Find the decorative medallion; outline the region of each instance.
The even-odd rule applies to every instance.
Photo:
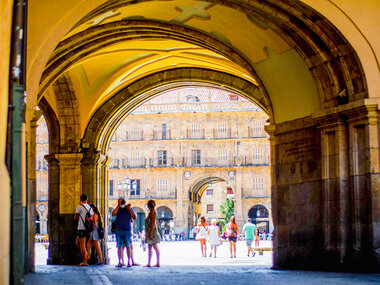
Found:
[[[230,170],[228,173],[228,176],[232,179],[235,175],[235,171],[234,170]]]
[[[189,178],[191,176],[191,172],[189,171],[185,171],[184,173],[184,177],[187,178]]]
[[[39,206],[38,204],[38,209],[40,212],[44,212],[46,210],[46,206],[44,204],[40,204]]]

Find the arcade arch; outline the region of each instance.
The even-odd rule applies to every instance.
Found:
[[[135,78],[121,87],[116,96],[111,95],[103,100],[93,94],[81,95],[81,82],[69,71],[64,75],[66,80],[53,81],[55,75],[66,71],[60,64],[55,71],[54,56],[60,53],[59,47],[53,52],[59,42],[65,43],[65,35],[71,28],[71,38],[87,27],[90,20],[99,27],[96,17],[113,9],[140,4],[148,5],[153,1],[111,2],[95,1],[81,12],[76,9],[65,10],[73,16],[62,15],[64,28],[46,24],[52,32],[46,32],[47,37],[56,37],[51,41],[32,30],[28,77],[28,110],[33,109],[39,93],[39,103],[44,105],[50,131],[57,135],[51,143],[52,152],[48,155],[53,207],[51,222],[57,235],[52,237],[50,250],[56,254],[49,263],[71,263],[72,251],[62,252],[69,240],[61,240],[64,225],[71,225],[72,205],[81,192],[86,192],[103,210],[107,208],[107,166],[109,162],[106,150],[113,132],[123,117],[131,110],[153,94],[142,97],[147,91],[183,81],[210,82],[235,90],[260,104],[268,112],[272,123],[267,129],[271,136],[272,149],[273,217],[276,226],[274,266],[282,268],[300,268],[308,264],[314,269],[319,268],[320,257],[327,257],[335,269],[356,264],[364,266],[378,264],[379,256],[378,252],[380,236],[376,230],[380,215],[377,205],[378,200],[375,181],[378,174],[378,152],[377,148],[378,110],[377,101],[365,99],[377,97],[376,92],[368,93],[367,83],[376,86],[378,80],[366,81],[362,64],[352,45],[328,19],[301,1],[270,1],[265,6],[259,1],[207,1],[222,9],[228,8],[240,15],[244,14],[263,30],[273,31],[286,42],[290,52],[273,53],[270,47],[266,49],[268,61],[254,61],[251,52],[243,50],[244,41],[227,42],[226,46],[232,45],[235,52],[229,62],[245,68],[235,56],[239,55],[248,62],[258,76],[259,87],[245,79],[241,69],[239,76],[225,73],[214,63],[213,67],[203,65],[197,68],[173,68],[169,71],[165,65],[154,69],[155,73]],[[181,21],[179,29],[184,36],[193,32],[184,28],[182,24],[195,25],[187,20]],[[74,53],[72,52],[60,63],[68,65]],[[57,95],[48,83],[62,86]],[[297,79],[301,75],[308,80],[312,78],[308,85]],[[226,42],[226,37],[215,32],[214,37]],[[217,42],[210,50],[223,49]],[[294,227],[290,238],[288,226],[291,222]],[[369,160],[362,159],[361,152],[367,152]],[[65,182],[64,177],[74,177],[74,181]],[[161,1],[160,5],[171,5],[170,1]],[[75,127],[75,132],[69,133],[67,127]],[[374,74],[374,69],[365,69],[367,73]],[[219,12],[209,19],[218,19]],[[114,20],[109,19],[102,24],[106,25]],[[112,85],[114,78],[104,83]],[[179,61],[174,64],[190,64]],[[200,23],[199,30],[205,29]],[[222,25],[229,28],[235,25]],[[289,241],[280,244],[279,240]],[[303,84],[309,87],[302,89]]]

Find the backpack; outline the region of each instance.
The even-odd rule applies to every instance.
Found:
[[[85,229],[87,233],[87,235],[91,233],[94,229],[94,226],[92,218],[89,211],[87,209],[84,205],[82,205],[86,210],[87,211],[86,215],[85,220],[80,216],[82,220],[83,224],[84,222]]]

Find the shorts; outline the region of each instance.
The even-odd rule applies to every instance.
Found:
[[[252,245],[253,239],[246,239],[246,245],[249,247]]]
[[[82,238],[88,237],[86,236],[88,235],[86,230],[77,230],[77,237]]]
[[[232,237],[228,237],[228,240],[231,241],[235,242],[236,244],[237,239],[236,235],[235,237],[230,236]]]
[[[132,238],[131,230],[121,230],[117,229],[116,232],[116,234],[117,248],[121,248],[124,244],[127,248],[131,246],[131,236]]]

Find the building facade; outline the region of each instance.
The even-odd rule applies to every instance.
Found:
[[[265,231],[272,231],[270,188],[269,143],[268,136],[264,130],[264,126],[268,117],[258,106],[243,98],[225,91],[205,87],[201,88],[186,88],[167,92],[138,107],[122,122],[114,134],[109,149],[110,162],[109,167],[109,206],[108,218],[111,219],[111,213],[120,196],[128,199],[137,213],[138,218],[134,225],[135,232],[141,231],[144,226],[143,222],[147,212],[145,205],[148,199],[156,199],[158,216],[164,231],[185,232],[196,225],[197,219],[203,215],[209,220],[221,218],[220,205],[227,197],[234,199],[237,219],[240,224],[249,216],[255,220],[257,212],[251,209],[259,206],[265,209],[257,221]],[[42,117],[38,122],[37,135],[37,212],[36,233],[48,233],[47,221],[48,195],[48,165],[44,157],[48,152],[48,138],[46,122]]]
[[[156,199],[159,219],[166,229],[170,229],[177,233],[186,232],[195,225],[198,218],[203,215],[209,220],[213,218],[221,218],[219,206],[227,196],[235,200],[235,215],[240,224],[247,218],[252,208],[259,205],[266,209],[258,222],[265,231],[273,231],[270,212],[270,192],[269,139],[264,129],[268,116],[256,105],[245,99],[229,92],[205,87],[189,87],[164,93],[137,108],[122,122],[114,134],[110,145],[109,154],[112,160],[109,165],[109,213],[115,207],[119,196],[126,196],[143,218],[147,213],[145,206],[148,199]],[[142,223],[138,220],[134,229],[140,232]]]

